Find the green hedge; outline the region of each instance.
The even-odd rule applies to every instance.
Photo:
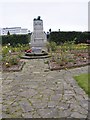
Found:
[[[30,34],[26,35],[9,35],[1,36],[2,38],[2,45],[8,44],[9,43],[13,46],[17,45],[18,44],[28,44],[30,41]]]
[[[90,33],[88,32],[78,32],[74,31],[70,32],[59,31],[61,32],[57,31],[55,32],[51,32],[48,38],[49,41],[52,41],[57,43],[58,44],[59,44],[66,42],[70,41],[69,42],[71,41],[75,41],[75,43],[87,43],[88,38],[90,41]]]

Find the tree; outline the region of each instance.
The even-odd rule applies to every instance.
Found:
[[[10,35],[10,32],[8,30],[7,35]]]
[[[60,33],[60,28],[59,31]]]
[[[49,30],[50,34],[51,32],[51,27]]]

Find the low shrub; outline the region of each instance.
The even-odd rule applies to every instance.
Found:
[[[12,57],[8,59],[10,60],[8,62],[12,65],[17,65],[19,61],[19,58],[15,56]]]

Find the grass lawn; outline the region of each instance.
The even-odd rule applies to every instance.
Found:
[[[81,74],[78,76],[74,76],[74,78],[77,82],[78,84],[88,95],[90,98],[90,73],[88,74]]]

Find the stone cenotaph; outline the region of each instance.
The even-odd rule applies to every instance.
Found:
[[[36,18],[33,19],[33,31],[31,35],[31,47],[34,48],[32,47],[37,48],[38,48],[42,49],[47,50],[46,48],[47,36],[45,32],[43,30],[43,21],[40,17],[39,15],[36,20]]]

